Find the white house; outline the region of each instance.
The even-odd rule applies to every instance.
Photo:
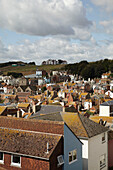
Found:
[[[60,97],[65,98],[66,94],[64,90],[60,89],[62,90],[58,91],[58,97]]]
[[[110,84],[110,90],[113,90],[113,81],[111,81]]]
[[[92,101],[90,100],[86,100],[84,103],[84,109],[88,109],[92,108]]]
[[[101,77],[103,78],[101,79],[105,79],[109,77],[111,73],[111,72],[107,73],[103,73]]]
[[[104,94],[110,97],[111,98],[113,98],[113,92],[109,90]]]
[[[99,116],[113,116],[113,100],[108,100],[110,101],[105,102],[101,104],[100,103],[99,110]]]
[[[73,133],[77,135],[77,136],[83,144],[82,147],[83,168],[83,170],[100,170],[100,169],[104,170],[108,170],[108,129],[105,127],[99,124],[94,122],[80,114],[74,113],[62,113],[63,120],[64,120],[73,132]]]

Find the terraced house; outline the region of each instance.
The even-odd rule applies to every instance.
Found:
[[[36,170],[34,169],[43,170],[61,170],[63,169],[68,170],[72,170],[77,169],[82,170],[82,144],[78,138],[76,136],[70,129],[63,121],[59,121],[39,120],[31,120],[19,118],[13,118],[3,117],[4,116],[0,117],[0,168],[3,168],[13,170],[19,169],[30,170]]]
[[[67,125],[71,130],[79,139],[83,144],[82,147],[82,154],[83,166],[83,170],[98,170],[102,169],[103,170],[107,170],[108,168],[108,128],[104,127],[101,125],[97,123],[96,123],[80,114],[76,113],[70,113],[62,112],[62,113],[58,113],[54,114],[44,115],[37,117],[38,119],[60,121],[58,120],[65,122]],[[71,137],[67,139],[70,141],[72,141],[71,140]],[[70,142],[70,146],[71,144],[71,142]],[[57,115],[59,114],[59,116]]]

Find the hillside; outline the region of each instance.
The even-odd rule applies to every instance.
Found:
[[[40,70],[44,70],[48,71],[53,70],[59,70],[63,69],[65,65],[39,65],[41,66],[33,65],[26,64],[21,66],[20,65],[18,66],[11,66],[13,65],[6,66],[2,66],[2,68],[0,64],[0,70],[3,74],[7,75],[8,72],[13,72],[22,73],[24,75],[35,74],[37,68]]]

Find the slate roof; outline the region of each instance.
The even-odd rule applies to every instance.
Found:
[[[37,87],[35,86],[27,86],[33,91],[37,91]]]
[[[57,113],[45,115],[39,116],[38,115],[37,119],[47,120],[54,121],[61,121],[65,122],[68,126],[73,132],[76,136],[80,138],[84,137],[86,138],[90,138],[94,136],[98,135],[104,132],[108,131],[108,128],[104,127],[101,125],[89,119],[82,115],[77,113],[61,112],[62,113]]]
[[[61,112],[56,112],[58,113],[52,113],[44,115],[41,115],[33,118],[31,117],[33,119],[45,120],[56,121],[63,121],[62,117],[60,113]]]
[[[23,131],[13,129],[0,128],[0,150],[3,151],[10,152],[32,156],[36,157],[45,158],[49,159],[50,155],[51,155],[55,148],[62,136],[60,135],[52,135],[45,133],[35,133],[31,132]],[[47,141],[49,144],[49,152],[47,155]]]
[[[105,102],[99,105],[103,106],[109,106],[113,105],[113,100],[110,100]]]
[[[48,105],[41,105],[41,106],[40,110],[33,115],[34,116],[42,115],[43,114],[47,114],[59,112],[63,111],[63,107],[62,106]]]
[[[108,128],[104,127],[101,125],[95,122],[94,122],[91,120],[80,114],[66,113],[62,113],[63,120],[64,120],[71,129],[77,136],[77,137],[81,137],[79,138],[83,137],[90,138],[94,136],[98,135],[104,132],[108,131]]]
[[[25,91],[28,86],[26,85],[22,85],[18,87],[22,88],[23,91],[25,92]]]

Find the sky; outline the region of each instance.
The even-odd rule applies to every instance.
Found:
[[[65,60],[69,63],[74,63],[79,62],[83,60],[87,60],[88,62],[95,61],[107,58],[109,59],[113,59],[113,0],[0,0],[0,63],[12,61],[34,62],[39,66],[44,60],[53,59],[60,59]]]

